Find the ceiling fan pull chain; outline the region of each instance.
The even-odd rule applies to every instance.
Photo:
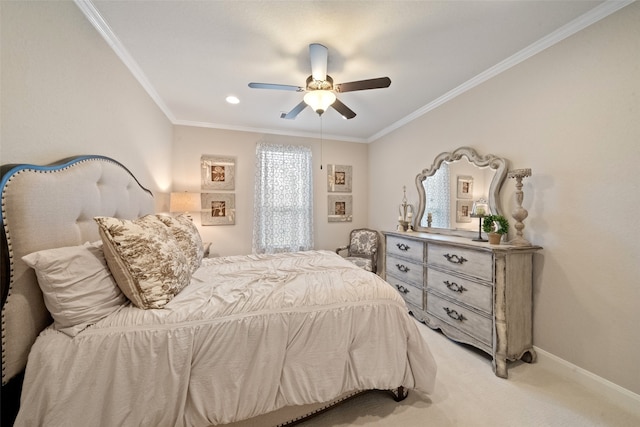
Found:
[[[321,138],[320,157],[320,168],[322,171],[323,167],[322,165],[323,161],[323,122],[322,115],[320,115],[320,132]]]

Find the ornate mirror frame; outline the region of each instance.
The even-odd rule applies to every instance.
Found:
[[[422,219],[424,215],[426,206],[426,193],[423,183],[426,178],[435,174],[443,162],[453,162],[459,160],[464,156],[473,164],[478,167],[488,167],[496,172],[490,184],[488,195],[489,206],[492,212],[497,214],[504,215],[501,205],[499,194],[501,188],[506,178],[508,170],[508,160],[491,154],[480,156],[473,148],[467,147],[461,147],[452,152],[445,152],[441,153],[435,158],[433,163],[430,168],[424,170],[416,176],[415,181],[419,197],[419,204],[414,227],[415,231],[468,236],[467,235],[478,234],[476,232],[465,230],[425,227],[421,226]]]

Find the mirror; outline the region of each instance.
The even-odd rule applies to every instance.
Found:
[[[488,203],[491,213],[504,215],[500,204],[499,191],[506,177],[508,165],[508,160],[490,154],[481,157],[473,148],[461,147],[452,152],[445,152],[438,155],[431,166],[416,176],[416,182],[419,198],[419,202],[414,229],[418,231],[469,236],[478,232],[479,219],[471,217],[473,203],[484,198]]]

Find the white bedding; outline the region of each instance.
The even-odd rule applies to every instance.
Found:
[[[49,426],[89,425],[94,426],[208,426],[245,419],[286,406],[327,401],[343,393],[356,390],[406,388],[429,394],[434,386],[436,366],[427,346],[409,315],[402,299],[392,287],[376,275],[363,271],[331,252],[310,251],[290,254],[240,256],[205,259],[188,286],[162,309],[142,310],[129,304],[72,338],[51,328],[42,332],[30,352],[16,426],[44,425]]]

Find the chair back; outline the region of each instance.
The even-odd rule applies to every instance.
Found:
[[[350,245],[349,250],[350,256],[358,255],[371,256],[377,253],[379,237],[377,231],[364,228],[362,229],[356,229],[351,231],[350,238]]]

